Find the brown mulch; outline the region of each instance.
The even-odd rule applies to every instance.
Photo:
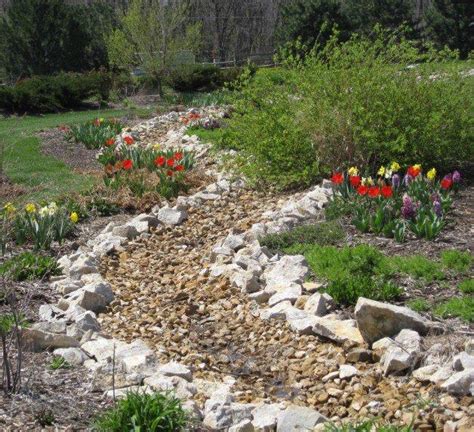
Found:
[[[5,174],[0,172],[0,204],[7,203],[5,202],[11,201],[25,193],[25,189],[20,186],[15,184],[11,182]]]
[[[89,173],[102,171],[102,167],[96,159],[97,149],[87,149],[83,144],[65,140],[65,132],[57,128],[55,128],[43,131],[38,134],[41,140],[41,150],[44,154],[59,160],[63,162],[75,170],[81,173]]]

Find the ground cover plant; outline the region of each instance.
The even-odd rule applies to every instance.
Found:
[[[61,272],[57,264],[56,260],[50,257],[30,252],[25,252],[8,259],[0,265],[0,276],[5,276],[14,281],[20,281],[38,279],[61,274]]]
[[[452,191],[457,191],[461,181],[461,175],[457,170],[438,180],[436,169],[432,167],[425,175],[420,164],[411,165],[407,168],[406,173],[402,175],[400,166],[397,162],[393,162],[388,166],[381,166],[378,170],[376,176],[371,176],[369,170],[365,169],[365,174],[357,167],[350,167],[346,172],[334,172],[331,178],[334,188],[334,192],[332,207],[342,206],[341,214],[346,213],[351,216],[353,225],[360,231],[364,233],[369,232],[394,238],[399,242],[405,242],[408,230],[419,238],[434,239],[439,235],[446,225],[446,217],[452,207]]]
[[[470,68],[469,64],[451,61],[453,53],[418,49],[399,32],[385,32],[377,29],[375,38],[354,35],[347,42],[339,43],[335,34],[323,49],[316,49],[304,59],[291,55],[282,59],[285,66],[281,69],[260,71],[234,94],[234,112],[219,140],[219,146],[241,150],[239,161],[242,171],[253,183],[274,184],[282,188],[309,184],[336,167],[366,166],[372,171],[395,160],[406,166],[415,159],[426,166],[433,166],[440,172],[448,172],[472,160],[472,121],[473,79],[462,72]]]
[[[75,142],[84,144],[89,149],[97,149],[103,146],[107,142],[112,139],[121,132],[124,126],[121,122],[116,119],[110,119],[98,118],[91,121],[77,125],[72,125],[67,131],[66,138]]]
[[[127,432],[131,430],[137,431],[140,430],[152,432],[184,431],[190,420],[188,415],[181,406],[181,401],[171,394],[164,394],[160,393],[146,394],[138,392],[129,392],[125,398],[118,401],[115,407],[106,412],[95,421],[94,430],[106,432]]]

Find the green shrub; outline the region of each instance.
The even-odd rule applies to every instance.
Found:
[[[50,364],[50,369],[54,370],[63,369],[69,369],[72,367],[62,356],[58,355],[59,356],[54,356]]]
[[[425,299],[421,298],[416,298],[418,299],[414,299],[407,302],[407,306],[411,308],[413,310],[417,312],[425,312],[429,311],[431,307],[430,305]]]
[[[137,431],[159,432],[184,431],[189,422],[189,417],[182,407],[180,400],[169,394],[162,394],[158,393],[150,394],[145,394],[137,392],[129,392],[126,398],[118,401],[116,407],[111,409],[98,418],[94,425],[96,430],[107,432],[127,432],[132,430]]]
[[[458,317],[464,321],[469,322],[474,322],[474,296],[465,296],[460,298],[453,298],[436,306],[435,310],[435,314],[443,318]]]
[[[51,257],[40,255],[30,252],[25,252],[7,260],[2,264],[0,266],[0,275],[4,275],[15,281],[22,281],[27,280],[40,279],[51,276],[60,275],[61,272],[55,260]]]
[[[441,259],[444,266],[451,270],[461,273],[465,273],[471,269],[474,261],[471,253],[469,252],[456,250],[452,249],[453,250],[446,250],[441,253]]]
[[[339,44],[335,35],[323,49],[308,56],[304,63],[290,64],[278,70],[260,70],[249,84],[234,94],[236,111],[229,123],[223,142],[224,147],[242,149],[239,162],[242,170],[253,183],[272,183],[284,188],[307,184],[339,167],[355,165],[377,168],[394,160],[403,165],[417,163],[438,168],[441,173],[473,161],[473,123],[474,77],[466,77],[459,69],[469,69],[469,64],[441,63],[442,54],[432,50],[420,51],[410,42],[393,33],[378,32],[374,40],[356,34],[347,42]],[[443,70],[435,80],[432,75],[437,73],[441,66]],[[413,68],[408,66],[420,62],[426,63]]]
[[[474,294],[474,278],[469,278],[471,279],[467,279],[459,283],[458,287],[460,291],[466,294]]]
[[[38,113],[55,112],[66,109],[72,109],[79,108],[86,100],[94,97],[100,100],[107,100],[109,95],[111,81],[108,74],[99,72],[91,72],[86,74],[64,73],[53,76],[40,76],[20,81],[16,85],[9,87],[0,87],[0,108],[10,113]]]
[[[364,297],[376,300],[386,301],[396,298],[401,294],[401,290],[390,281],[390,277],[393,273],[387,264],[385,256],[375,248],[367,245],[358,245],[360,246],[339,248],[332,246],[308,246],[304,248],[304,254],[313,272],[319,277],[327,279],[328,283],[326,290],[334,299],[338,303],[345,305],[351,305],[356,303],[359,297]],[[298,251],[298,244],[289,250]]]
[[[444,279],[445,275],[440,268],[440,264],[434,261],[428,259],[420,255],[412,255],[414,256],[394,257],[389,259],[390,264],[396,271],[407,274],[417,279],[422,278],[427,282],[431,282],[434,280],[439,280]]]
[[[203,91],[215,90],[223,85],[223,78],[219,68],[213,65],[185,65],[176,68],[171,71],[168,78],[168,83],[173,89],[181,92],[198,91],[198,90]]]
[[[271,250],[280,252],[296,244],[301,244],[334,245],[338,244],[345,236],[343,229],[338,223],[330,222],[324,222],[312,225],[305,225],[297,227],[287,232],[283,232],[278,234],[271,234],[259,239],[260,244],[267,247]]]

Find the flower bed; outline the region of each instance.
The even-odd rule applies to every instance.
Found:
[[[53,242],[56,241],[61,244],[65,238],[69,237],[74,231],[74,226],[80,218],[76,212],[71,212],[65,207],[59,206],[54,202],[44,206],[39,206],[33,203],[29,203],[21,210],[15,208],[13,204],[7,203],[0,212],[0,252],[3,256],[6,251],[8,244],[13,241],[17,244],[21,245],[27,243],[32,243],[35,250],[46,249],[50,249]]]
[[[413,233],[416,237],[431,240],[435,239],[446,226],[446,219],[452,206],[452,194],[458,191],[462,177],[458,171],[445,175],[442,179],[437,179],[437,172],[433,167],[424,175],[421,165],[417,164],[408,167],[404,176],[400,174],[401,166],[394,161],[389,167],[382,166],[374,177],[370,176],[362,177],[357,167],[351,167],[346,173],[338,172],[333,173],[331,180],[334,186],[334,194],[332,202],[332,206],[345,208],[352,218],[352,222],[356,228],[362,232],[369,232],[394,238],[401,243],[407,239],[408,232]]]
[[[122,123],[115,119],[110,119],[98,118],[88,122],[68,128],[70,127],[64,126],[59,127],[66,133],[66,138],[77,143],[83,143],[88,149],[97,149],[104,145],[104,143],[112,139],[121,132],[124,127]]]

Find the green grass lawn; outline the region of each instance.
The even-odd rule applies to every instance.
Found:
[[[68,192],[85,190],[93,185],[94,180],[89,176],[79,174],[74,172],[64,163],[51,157],[42,154],[40,150],[40,140],[34,135],[39,131],[56,127],[65,124],[69,125],[81,123],[99,117],[107,118],[129,116],[135,112],[124,109],[118,110],[110,109],[104,110],[94,110],[36,116],[12,117],[0,120],[0,142],[5,144],[3,167],[7,177],[13,182],[30,190],[16,200],[19,204],[27,201],[50,200]]]

